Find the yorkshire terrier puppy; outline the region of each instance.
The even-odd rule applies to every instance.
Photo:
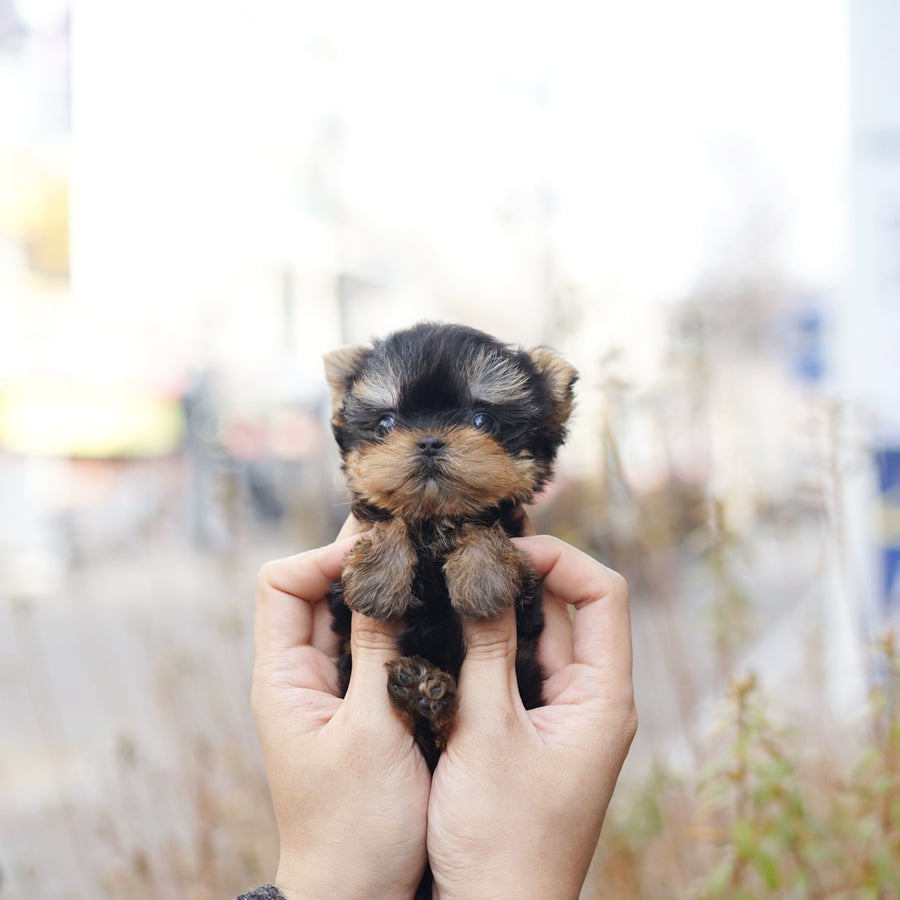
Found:
[[[516,606],[518,648],[516,667],[519,690],[526,709],[542,703],[542,676],[535,651],[543,623],[539,582],[526,557],[509,539],[522,534],[523,508],[548,481],[573,403],[574,368],[549,348],[520,351],[474,329],[456,325],[421,324],[368,346],[337,350],[325,355],[326,376],[332,396],[333,428],[352,499],[352,513],[371,529],[354,545],[329,599],[334,629],[344,640],[344,651],[338,663],[341,693],[346,692],[351,664],[349,649],[351,609],[382,620],[405,622],[399,638],[399,657],[388,668],[387,689],[393,705],[406,722],[432,771],[452,730],[457,704],[456,682],[465,652],[461,619],[490,619],[509,606]]]

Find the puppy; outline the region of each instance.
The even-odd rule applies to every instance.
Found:
[[[457,706],[456,682],[465,652],[461,620],[491,619],[509,605],[516,608],[518,648],[516,666],[519,690],[526,709],[541,705],[542,677],[535,650],[543,625],[539,582],[526,557],[508,538],[522,534],[523,508],[548,481],[572,406],[576,370],[551,349],[519,350],[461,325],[421,324],[366,346],[337,350],[325,355],[325,371],[332,398],[334,431],[351,495],[353,516],[371,528],[353,547],[329,599],[334,629],[344,640],[344,651],[338,662],[341,692],[346,692],[351,666],[349,643],[351,610],[386,621],[403,621],[398,657],[388,668],[387,689],[394,707],[405,720],[432,771],[450,735]]]

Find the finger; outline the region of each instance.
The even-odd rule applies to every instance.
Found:
[[[570,607],[545,590],[543,598],[544,626],[538,642],[538,657],[546,679],[574,661],[572,629],[572,618]]]
[[[511,606],[494,619],[477,621],[465,620],[463,626],[466,650],[459,677],[460,716],[477,715],[486,712],[490,715],[499,706],[509,708],[513,697],[518,698],[515,663],[517,645],[515,611]]]
[[[566,604],[553,597],[548,591],[544,590],[543,597],[544,627],[539,638],[538,656],[545,678],[549,677],[559,670],[573,661],[571,615]],[[522,536],[532,536],[536,534],[533,523],[523,507],[522,514]]]
[[[325,597],[331,584],[338,580],[344,560],[356,538],[347,538],[329,545],[291,557],[270,562],[263,566],[257,581],[254,628],[254,644],[257,658],[276,656],[292,648],[320,643],[326,640],[319,625],[322,617],[316,608]],[[322,604],[319,608],[327,613],[327,609]]]
[[[379,708],[389,702],[386,687],[386,665],[398,656],[397,639],[400,623],[386,622],[354,612],[351,623],[351,643],[352,669],[346,697],[354,703],[359,702]]]
[[[630,612],[627,585],[621,576],[582,552],[559,540],[548,536],[514,538],[514,543],[527,553],[548,593],[560,601],[576,607],[572,621],[573,633],[573,661],[604,669],[614,679],[630,682],[632,667]]]

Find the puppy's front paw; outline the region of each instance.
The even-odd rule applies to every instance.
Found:
[[[417,726],[418,721],[425,720],[430,726],[434,746],[439,750],[444,748],[452,730],[458,703],[456,681],[451,675],[419,657],[401,657],[388,664],[388,694],[394,706],[415,734],[420,730]]]
[[[377,524],[354,545],[346,559],[342,575],[344,601],[350,609],[380,620],[389,621],[401,618],[411,606],[419,605],[420,601],[413,595],[411,586],[416,557],[402,522],[391,521]]]
[[[456,548],[447,558],[444,571],[448,591],[453,607],[461,617],[472,619],[487,619],[495,617],[505,608],[514,604],[522,590],[529,567],[528,559],[515,548],[499,526],[491,528],[467,525]]]

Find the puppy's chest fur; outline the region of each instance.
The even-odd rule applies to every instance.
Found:
[[[513,510],[505,510],[480,521],[415,523],[407,526],[410,543],[415,554],[411,590],[415,600],[405,614],[406,627],[398,639],[400,654],[408,656],[421,656],[456,678],[461,667],[464,651],[461,618],[491,618],[507,605],[516,604],[520,629],[536,639],[542,627],[539,587],[524,556],[517,552],[506,538],[521,535],[521,517]],[[526,707],[540,703],[540,683],[524,683]]]

